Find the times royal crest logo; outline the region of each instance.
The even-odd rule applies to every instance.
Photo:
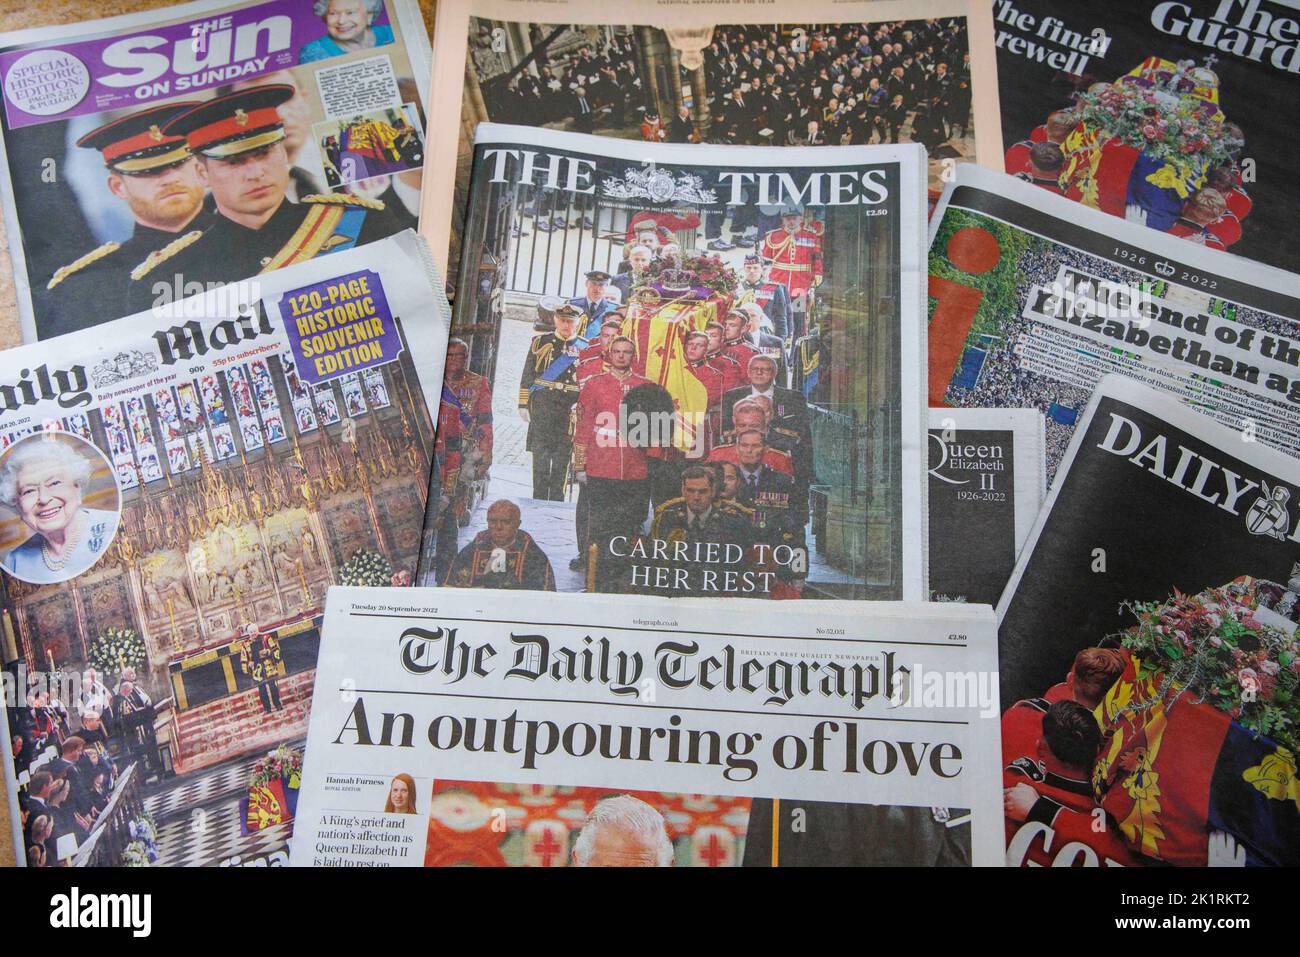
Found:
[[[701,176],[685,172],[674,175],[661,167],[650,165],[644,169],[629,169],[620,177],[607,177],[602,184],[602,191],[608,198],[624,200],[646,199],[656,203],[677,202],[686,203],[717,204],[716,191],[705,187]]]
[[[1293,490],[1282,483],[1250,479],[1203,454],[1195,452],[1163,434],[1145,435],[1141,426],[1125,416],[1112,412],[1106,434],[1096,447],[1128,461],[1207,503],[1241,518],[1250,534],[1285,541],[1300,543],[1300,519],[1293,523],[1288,504],[1293,496]]]

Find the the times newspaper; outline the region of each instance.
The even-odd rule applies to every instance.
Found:
[[[1295,275],[1210,250],[1102,214],[1010,176],[962,166],[930,221],[929,399],[932,406],[1037,408],[1045,418],[1047,478],[1055,474],[1078,418],[1102,375],[1113,371],[1171,393],[1249,439],[1296,455],[1300,450],[1300,285]]]
[[[431,496],[421,585],[748,598],[924,599],[924,511],[923,149],[918,145],[771,149],[633,143],[557,131],[483,124],[479,128],[463,267],[477,277],[456,299],[440,426],[440,495]],[[709,250],[703,238],[709,221],[743,217],[757,223],[758,249]],[[586,222],[587,241],[538,228],[547,222]]]
[[[336,5],[293,0],[232,3],[205,0],[127,16],[0,35],[0,74],[3,96],[0,177],[24,342],[49,338],[193,295],[214,283],[238,281],[268,269],[371,241],[417,225],[431,52],[427,32],[415,0],[374,0]]]
[[[1278,121],[1291,113],[1300,90],[1300,4],[1293,0],[1104,0],[1082,4],[1068,0],[994,0],[994,11],[1006,171],[1092,208],[1183,239],[1293,271],[1300,270],[1300,249],[1288,238],[1300,211],[1300,196],[1294,187],[1290,123]]]
[[[715,601],[664,603],[637,597],[522,595],[519,606],[505,607],[482,592],[453,589],[371,590],[336,588],[330,591],[292,852],[294,866],[620,866],[997,865],[1003,857],[997,774],[996,675],[995,630],[988,606],[823,603],[814,619],[790,604],[758,614]]]
[[[806,2],[790,8],[772,4],[611,0],[440,0],[435,31],[435,88],[443,93],[430,104],[431,128],[450,133],[429,145],[421,226],[453,286],[468,198],[471,153],[476,126],[483,121],[541,126],[637,141],[764,146],[920,143],[931,158],[927,183],[935,196],[955,164],[974,161],[1000,169],[1002,148],[992,18],[988,4],[977,0],[914,2]],[[705,239],[718,251],[755,244],[752,219],[710,222]],[[580,225],[538,224],[577,238]]]
[[[1221,426],[1170,396],[1120,376],[1107,376],[1083,411],[1049,497],[998,608],[1009,863],[1027,865],[1084,861],[1109,865],[1294,865],[1300,862],[1300,809],[1295,798],[1300,719],[1300,547],[1300,462]]]
[[[258,865],[285,863],[298,786],[288,770],[301,765],[326,590],[331,584],[409,585],[416,567],[434,439],[429,409],[437,406],[449,313],[424,241],[408,230],[364,250],[348,250],[101,327],[0,353],[0,592],[3,602],[4,777],[19,859],[33,865]]]
[[[996,604],[1037,516],[1046,490],[1043,462],[1043,426],[1041,416],[1033,409],[991,409],[939,408],[930,410],[928,438],[928,514],[929,600]]]

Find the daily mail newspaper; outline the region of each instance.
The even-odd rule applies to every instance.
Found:
[[[996,604],[1035,521],[1045,493],[1042,417],[1033,409],[930,409],[928,481],[928,540],[930,600]]]
[[[1102,375],[1117,372],[1175,395],[1230,428],[1293,455],[1300,454],[1300,282],[1295,275],[1181,241],[1086,208],[1012,177],[962,166],[931,220],[929,360],[930,404],[969,407],[1033,407],[1045,416],[1048,480],[1054,475],[1081,412]]]
[[[442,93],[430,106],[431,127],[449,133],[429,145],[421,227],[454,286],[469,189],[468,174],[476,126],[482,121],[540,126],[638,141],[766,146],[921,143],[931,156],[928,183],[935,197],[956,163],[976,161],[1000,169],[1002,145],[991,10],[982,0],[814,1],[787,6],[736,2],[684,3],[665,0],[439,0],[435,34],[434,87]],[[754,217],[713,218],[705,239],[718,252],[761,241]],[[538,229],[572,228],[539,222]]]
[[[924,152],[919,145],[772,149],[633,143],[554,130],[480,125],[462,269],[477,276],[457,296],[440,420],[440,495],[431,495],[421,585],[720,597],[924,600],[924,510]],[[745,215],[761,225],[759,251],[706,249],[707,222]],[[561,222],[586,224],[574,234],[540,227]]]
[[[294,866],[632,866],[987,865],[1004,859],[997,768],[996,682],[995,630],[988,606],[826,603],[813,618],[791,606],[752,615],[715,602],[664,603],[636,597],[591,596],[580,601],[542,592],[520,596],[527,618],[477,593],[452,589],[382,590],[330,589],[291,859]]]
[[[416,226],[424,155],[424,114],[430,71],[429,38],[415,0],[263,0],[256,2],[203,1],[114,18],[0,35],[0,79],[3,95],[0,179],[24,342],[49,338],[193,295],[215,283],[239,281],[264,271],[371,241]]]
[[[0,354],[0,632],[7,731],[3,736],[4,777],[19,858],[33,865],[264,865],[286,862],[326,590],[331,584],[410,584],[416,565],[435,438],[429,409],[436,406],[449,317],[426,245],[413,230],[366,248],[342,252],[137,316]]]
[[[1300,462],[1219,425],[1175,399],[1120,376],[1107,376],[1084,411],[1042,513],[999,606],[1008,856],[1011,864],[1083,863],[1109,865],[1295,865],[1300,862],[1300,807],[1296,801],[1296,754],[1300,752],[1300,514]]]
[[[1300,90],[1300,2],[1293,0],[1099,0],[1083,4],[1068,0],[994,0],[1006,171],[1093,208],[1192,242],[1293,271],[1300,271],[1300,248],[1289,238],[1300,211],[1300,195],[1294,187],[1290,122]]]

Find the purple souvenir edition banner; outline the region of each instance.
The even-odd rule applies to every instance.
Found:
[[[363,270],[284,292],[278,302],[278,309],[286,330],[300,378],[314,385],[350,373],[396,361],[402,350],[402,344],[378,272]]]
[[[303,48],[328,36],[322,19],[313,15],[313,0],[280,0],[250,6],[220,9],[181,22],[90,39],[15,48],[0,54],[0,70],[7,121],[11,129],[177,98],[298,65]],[[386,6],[374,20],[376,26],[389,23]],[[317,63],[329,55],[318,49],[307,59]]]

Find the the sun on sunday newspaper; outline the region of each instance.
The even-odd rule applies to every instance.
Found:
[[[272,268],[349,248],[416,226],[424,155],[424,114],[430,71],[429,38],[415,0],[205,0],[124,16],[0,35],[0,177],[23,342],[49,338],[193,295],[211,284],[241,280]]]
[[[1236,866],[1293,865],[1300,862],[1300,809],[1296,801],[1300,674],[1300,514],[1300,461],[1228,430],[1172,397],[1121,376],[1106,376],[1085,408],[1046,503],[998,607],[1008,854],[1011,865]]]
[[[415,570],[433,450],[433,426],[447,326],[446,308],[424,241],[410,230],[366,250],[351,250],[94,329],[0,353],[0,618],[7,733],[3,736],[4,776],[19,859],[33,865],[266,865],[286,862],[326,590],[331,584],[408,585]]]
[[[463,267],[478,277],[457,296],[440,423],[440,495],[432,497],[420,584],[495,588],[765,598],[923,599],[923,292],[924,152],[919,145],[770,149],[629,143],[554,130],[480,125]],[[751,214],[765,224],[759,250],[708,250],[702,228],[716,208]],[[537,229],[539,222],[587,221],[595,238],[585,242]]]
[[[292,856],[294,866],[622,866],[997,865],[1003,857],[997,754],[995,630],[988,606],[824,603],[813,618],[789,605],[752,616],[715,602],[664,603],[649,599],[527,594],[527,619],[474,592],[453,589],[376,590],[330,589]]]
[[[454,287],[469,187],[468,174],[476,127],[481,121],[538,126],[636,141],[761,146],[810,146],[920,143],[929,153],[928,185],[936,198],[946,173],[958,163],[977,161],[990,168],[1000,167],[1001,143],[992,11],[982,0],[832,2],[813,0],[795,6],[726,2],[695,4],[656,0],[440,0],[435,31],[435,88],[443,93],[430,104],[431,128],[458,132],[429,144],[421,226]],[[761,241],[753,216],[718,209],[707,225],[707,241],[720,251]],[[575,236],[582,228],[576,223],[561,228]]]
[[[1054,475],[1079,416],[1101,376],[1112,371],[1171,393],[1249,439],[1294,454],[1300,453],[1300,288],[1295,275],[1202,248],[1083,207],[1025,182],[972,167],[961,167],[931,220],[929,358],[930,404],[936,406],[1037,408],[1045,418],[1048,480]]]

